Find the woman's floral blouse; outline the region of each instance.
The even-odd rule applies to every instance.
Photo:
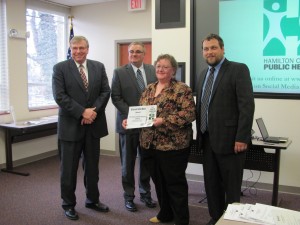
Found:
[[[148,127],[142,129],[140,137],[140,143],[142,148],[147,149],[152,148],[164,151],[185,149],[190,146],[190,143],[193,137],[192,123],[196,117],[195,104],[191,88],[184,83],[171,79],[169,86],[165,87],[157,97],[155,97],[157,82],[149,85],[142,95],[140,101],[140,105],[157,105],[157,117],[163,118],[163,124],[159,127]]]

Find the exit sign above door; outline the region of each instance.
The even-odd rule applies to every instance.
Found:
[[[128,11],[136,11],[145,10],[146,8],[146,0],[128,0]]]

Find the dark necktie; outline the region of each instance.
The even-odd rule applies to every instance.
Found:
[[[210,72],[207,80],[206,83],[204,91],[202,98],[201,105],[201,132],[204,133],[207,129],[207,112],[209,104],[209,101],[212,90],[213,83],[214,77],[214,73],[215,69],[213,66],[210,70]]]
[[[141,72],[138,68],[137,73],[137,79],[138,85],[141,91],[144,91],[145,87],[144,80]]]
[[[88,90],[88,83],[86,75],[83,69],[84,67],[81,63],[80,68],[80,70],[79,70],[81,77],[83,81],[84,86],[87,92]]]

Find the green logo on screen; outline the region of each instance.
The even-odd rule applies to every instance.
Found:
[[[300,0],[264,0],[264,8],[263,27],[264,43],[263,56],[287,56],[294,57],[300,55]]]

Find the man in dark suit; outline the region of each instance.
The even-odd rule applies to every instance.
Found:
[[[113,103],[117,109],[116,132],[119,133],[119,144],[122,169],[122,185],[124,190],[125,208],[132,212],[137,211],[136,205],[133,201],[135,197],[134,193],[135,191],[135,182],[134,171],[136,158],[138,154],[141,154],[139,143],[139,129],[131,129],[125,130],[122,126],[122,121],[127,118],[130,106],[138,106],[140,97],[143,91],[140,87],[137,80],[137,72],[140,71],[143,78],[143,85],[145,86],[156,81],[155,69],[152,65],[144,64],[143,62],[145,54],[145,48],[143,43],[137,42],[132,42],[128,48],[128,58],[130,63],[121,67],[115,69],[113,74],[111,98]],[[146,169],[139,156],[139,184],[140,200],[145,203],[146,206],[151,208],[156,207],[156,203],[151,199],[150,174]]]
[[[205,69],[200,75],[197,90],[197,138],[199,146],[204,152],[204,160],[203,164],[205,188],[207,196],[208,206],[211,219],[208,224],[215,224],[222,215],[228,204],[240,201],[241,187],[246,151],[251,140],[251,131],[254,113],[254,101],[252,84],[248,67],[245,64],[228,61],[224,56],[224,44],[222,38],[215,34],[210,34],[202,41],[203,56],[208,65],[208,69]],[[212,87],[210,92],[208,86],[210,76],[212,76]]]
[[[109,208],[99,201],[99,191],[98,186],[99,176],[100,138],[106,136],[108,133],[105,113],[105,109],[110,96],[110,89],[104,65],[97,61],[86,59],[89,49],[89,44],[87,39],[82,36],[74,36],[70,42],[70,46],[72,59],[61,62],[57,64],[53,67],[53,95],[55,100],[59,107],[58,130],[58,146],[61,162],[61,190],[62,206],[65,211],[65,215],[70,219],[75,220],[79,218],[77,212],[75,211],[76,199],[75,193],[77,180],[77,171],[80,158],[83,156],[84,176],[84,182],[86,189],[86,199],[85,206],[100,212],[108,212]]]

